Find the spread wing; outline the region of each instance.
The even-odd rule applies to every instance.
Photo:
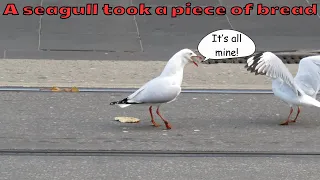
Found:
[[[300,95],[299,89],[296,85],[295,83],[292,75],[288,69],[284,64],[280,58],[271,52],[264,52],[262,53],[258,53],[258,54],[254,56],[249,58],[245,67],[248,71],[255,72],[256,75],[260,74],[261,75],[265,75],[272,78],[273,79],[280,79],[285,83],[295,90],[298,95]]]
[[[310,96],[315,97],[318,92],[320,88],[320,56],[310,56],[304,58],[300,60],[298,71],[294,79],[295,83],[307,94]]]

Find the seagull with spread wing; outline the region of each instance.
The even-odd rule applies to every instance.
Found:
[[[181,92],[181,86],[183,78],[183,73],[185,65],[192,63],[198,66],[196,62],[196,58],[202,58],[195,54],[192,50],[188,49],[182,49],[171,57],[161,74],[157,77],[151,80],[145,84],[140,88],[132,94],[125,98],[119,101],[111,102],[110,105],[117,105],[122,108],[132,105],[148,105],[152,124],[156,127],[160,126],[154,120],[152,112],[152,106],[157,106],[156,112],[160,118],[164,121],[167,129],[171,129],[170,123],[161,116],[159,109],[161,104],[173,102]]]
[[[263,52],[249,58],[245,67],[248,71],[255,72],[255,75],[265,75],[272,78],[272,90],[275,96],[279,98],[290,106],[290,113],[287,119],[280,125],[288,125],[289,122],[296,122],[300,112],[300,106],[313,106],[320,107],[320,102],[316,100],[316,96],[320,88],[320,56],[312,56],[306,57],[300,60],[298,71],[294,78],[282,61],[281,59],[271,52]],[[291,120],[290,118],[293,111],[293,106],[297,106],[298,108],[297,114],[294,120]]]

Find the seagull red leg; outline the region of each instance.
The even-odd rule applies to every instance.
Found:
[[[294,120],[289,121],[291,122],[296,122],[297,119],[300,113],[300,106],[298,106],[298,109],[297,114]]]
[[[290,113],[287,120],[280,124],[281,125],[289,125],[287,124],[291,121],[290,118],[293,111],[293,110],[292,106],[290,109]]]
[[[159,105],[156,111],[156,112],[159,116],[164,122],[166,126],[167,129],[171,129],[171,126],[169,122],[162,117],[159,111]]]
[[[154,126],[157,127],[162,126],[158,124],[154,121],[154,118],[152,112],[152,106],[150,106],[149,109],[150,114],[151,118],[151,121]]]

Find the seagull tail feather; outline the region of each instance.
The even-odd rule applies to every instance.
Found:
[[[124,108],[130,106],[132,104],[119,104],[117,105],[121,108]]]
[[[123,99],[119,101],[115,101],[110,103],[110,105],[117,105],[122,108],[124,108],[129,106],[132,104],[128,104],[128,98],[124,98],[126,99]]]
[[[125,98],[125,99],[118,101],[111,102],[110,105],[117,105],[122,108],[124,108],[130,106],[132,104],[139,104],[141,103],[132,102],[128,102],[128,98]]]

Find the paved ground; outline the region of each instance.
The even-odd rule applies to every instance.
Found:
[[[0,112],[1,117],[0,138],[0,149],[14,148],[92,149],[121,150],[189,150],[228,151],[277,151],[300,152],[319,152],[319,130],[320,126],[319,115],[317,108],[302,108],[301,120],[290,126],[280,126],[279,123],[286,118],[289,112],[289,108],[271,95],[243,95],[183,94],[178,101],[171,105],[167,104],[162,109],[163,115],[169,119],[173,127],[172,131],[163,131],[166,127],[155,128],[151,126],[147,107],[132,107],[123,109],[107,104],[110,102],[126,96],[126,94],[92,93],[26,93],[4,92],[0,94],[1,107]],[[141,119],[140,124],[123,124],[113,120],[117,116],[131,116]]]
[[[285,50],[318,49],[320,40],[319,33],[320,29],[319,16],[258,16],[254,13],[249,16],[234,16],[229,14],[225,16],[183,16],[173,19],[169,16],[131,16],[127,15],[119,16],[106,16],[101,13],[97,16],[73,16],[63,21],[57,16],[0,16],[1,29],[0,34],[0,57],[10,58],[37,59],[99,59],[154,60],[167,60],[167,56],[184,47],[195,48],[203,37],[210,32],[220,29],[236,29],[246,34],[253,39],[257,46],[257,50],[272,50],[281,51]],[[289,6],[300,5],[306,6],[312,3],[319,3],[319,0],[284,0],[280,1],[256,0],[217,0],[213,1],[204,0],[200,1],[190,1],[194,5],[209,5],[216,6],[223,5],[229,9],[235,5],[243,5],[250,2],[257,4]],[[185,1],[162,1],[150,0],[146,1],[134,0],[127,0],[115,1],[107,1],[111,6],[120,5],[126,6],[137,5],[142,2],[154,8],[159,5],[165,5],[171,6],[184,5]],[[27,1],[17,0],[12,1],[4,0],[1,6],[1,11],[5,8],[4,4],[15,2],[19,11],[23,6],[30,5],[36,6],[42,4],[43,6],[56,5],[60,6],[66,5],[64,1],[56,0],[31,0]],[[69,5],[79,6],[89,2],[103,4],[107,2],[98,0],[88,1],[69,1]]]
[[[281,179],[299,180],[303,179],[314,180],[318,180],[319,174],[319,158],[314,157],[306,158],[297,157],[289,158],[240,158],[236,157],[226,158],[186,158],[158,157],[19,157],[16,156],[12,157],[0,157],[2,163],[0,180],[24,179],[25,180],[45,180],[49,179],[70,180],[80,180],[93,179],[97,180],[116,179],[128,179],[132,180],[141,179],[161,179],[192,180],[196,179],[203,180],[211,179],[220,180],[242,180],[251,179],[268,180]]]
[[[125,93],[25,93],[3,92],[0,96],[0,149],[39,149],[140,150],[176,150],[241,151],[285,152],[290,153],[305,152],[319,152],[319,132],[320,122],[318,118],[319,114],[317,108],[303,108],[299,121],[289,126],[281,126],[277,124],[286,117],[289,110],[287,106],[271,95],[256,95],[190,94],[183,93],[177,101],[162,108],[162,113],[172,123],[173,129],[166,132],[163,126],[158,128],[150,126],[149,117],[146,106],[132,107],[124,109],[109,106],[108,102],[124,97]],[[319,156],[294,156],[232,157],[228,156],[216,157],[158,157],[150,155],[146,157],[142,156],[101,156],[97,157],[83,156],[70,157],[48,156],[9,156],[1,155],[0,179],[66,179],[85,179],[89,177],[96,179],[200,179],[317,179],[319,175]],[[140,124],[123,124],[112,120],[116,116],[131,116],[141,119]],[[157,121],[161,123],[158,117]]]

